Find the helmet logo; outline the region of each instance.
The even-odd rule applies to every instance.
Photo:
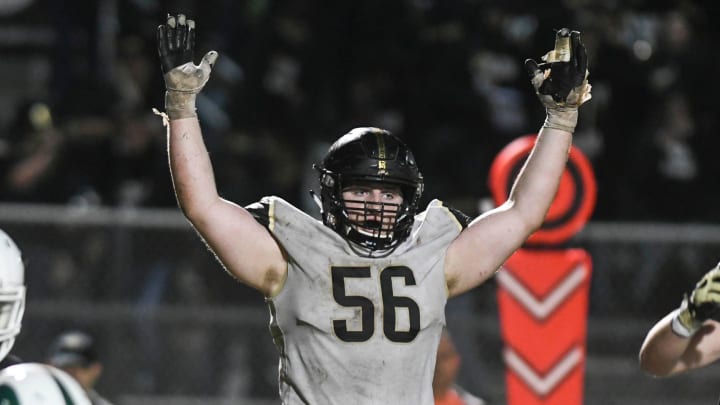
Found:
[[[386,161],[384,160],[380,160],[378,163],[378,175],[383,175],[387,174]]]
[[[375,135],[378,147],[378,175],[386,175],[387,173],[386,159],[387,159],[386,147],[384,139],[382,135],[384,133],[377,131],[379,132],[375,132]]]

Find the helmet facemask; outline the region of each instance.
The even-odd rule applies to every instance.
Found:
[[[385,251],[394,248],[409,236],[423,189],[422,176],[418,170],[411,152],[401,141],[386,131],[373,128],[360,128],[350,132],[335,143],[321,165],[316,165],[320,175],[322,212],[323,222],[344,238],[369,251]],[[403,198],[401,203],[378,202],[343,198],[343,191],[354,186],[361,186],[371,188],[398,188]]]
[[[397,216],[404,204],[387,203],[358,200],[342,199],[345,207],[344,213],[347,223],[352,231],[359,233],[374,239],[392,239],[394,233],[397,220]]]
[[[0,361],[6,356],[12,348],[16,337],[21,329],[21,324],[25,308],[24,264],[19,250],[11,238],[0,229]]]
[[[25,286],[0,286],[0,359],[3,359],[10,351],[14,344],[15,338],[19,333],[21,329],[21,322],[23,317],[25,306]]]

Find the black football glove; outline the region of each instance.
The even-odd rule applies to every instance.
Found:
[[[577,122],[577,108],[591,98],[591,87],[587,80],[588,72],[587,52],[580,39],[580,32],[563,28],[556,32],[554,49],[545,54],[542,58],[544,63],[539,64],[533,59],[525,60],[525,66],[537,95],[541,102],[545,106],[548,116],[544,126],[573,132]]]
[[[168,15],[166,23],[157,27],[157,42],[159,55],[166,88],[165,107],[169,119],[196,117],[195,104],[195,97],[202,89],[209,79],[210,73],[218,55],[214,50],[206,53],[199,65],[195,65],[193,61],[196,33],[194,20],[187,19],[183,13],[176,16]]]
[[[688,337],[695,333],[702,325],[705,320],[712,319],[720,322],[720,262],[716,267],[706,273],[696,285],[694,289],[689,296],[686,294],[678,311],[673,319],[672,329],[681,336]]]

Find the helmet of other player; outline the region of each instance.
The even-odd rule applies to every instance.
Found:
[[[321,191],[322,217],[324,223],[344,238],[370,251],[392,249],[409,236],[423,190],[423,179],[412,152],[398,137],[383,129],[368,127],[361,127],[352,130],[338,139],[329,149],[322,162],[314,166],[319,173]],[[348,211],[348,202],[343,197],[343,192],[348,186],[367,185],[399,188],[404,201],[400,204],[378,203],[364,203],[361,208],[354,208],[352,213]],[[357,206],[356,200],[352,206]]]
[[[25,307],[24,267],[20,251],[14,242],[4,231],[0,230],[0,360],[4,358],[12,349],[16,336],[20,333],[22,319]]]

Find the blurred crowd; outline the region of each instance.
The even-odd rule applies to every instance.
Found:
[[[545,117],[523,70],[524,58],[538,58],[552,46],[553,30],[565,26],[580,30],[589,53],[593,99],[581,112],[575,143],[593,162],[599,186],[596,220],[715,221],[720,217],[719,190],[714,181],[720,174],[720,160],[715,157],[718,146],[715,67],[717,34],[710,25],[715,5],[709,1],[565,0],[548,2],[465,0],[270,1],[209,0],[205,1],[115,0],[80,1],[20,0],[0,3],[0,72],[4,78],[0,98],[0,201],[150,207],[176,206],[167,168],[163,122],[150,110],[163,107],[163,86],[155,45],[155,30],[167,12],[183,12],[198,22],[197,60],[211,48],[221,53],[211,80],[197,104],[222,195],[244,205],[268,194],[277,194],[316,213],[307,192],[316,182],[310,168],[332,140],[356,125],[382,126],[402,136],[414,149],[426,179],[426,198],[439,197],[472,215],[478,213],[479,201],[487,197],[487,171],[497,151],[518,136],[536,132]]]

